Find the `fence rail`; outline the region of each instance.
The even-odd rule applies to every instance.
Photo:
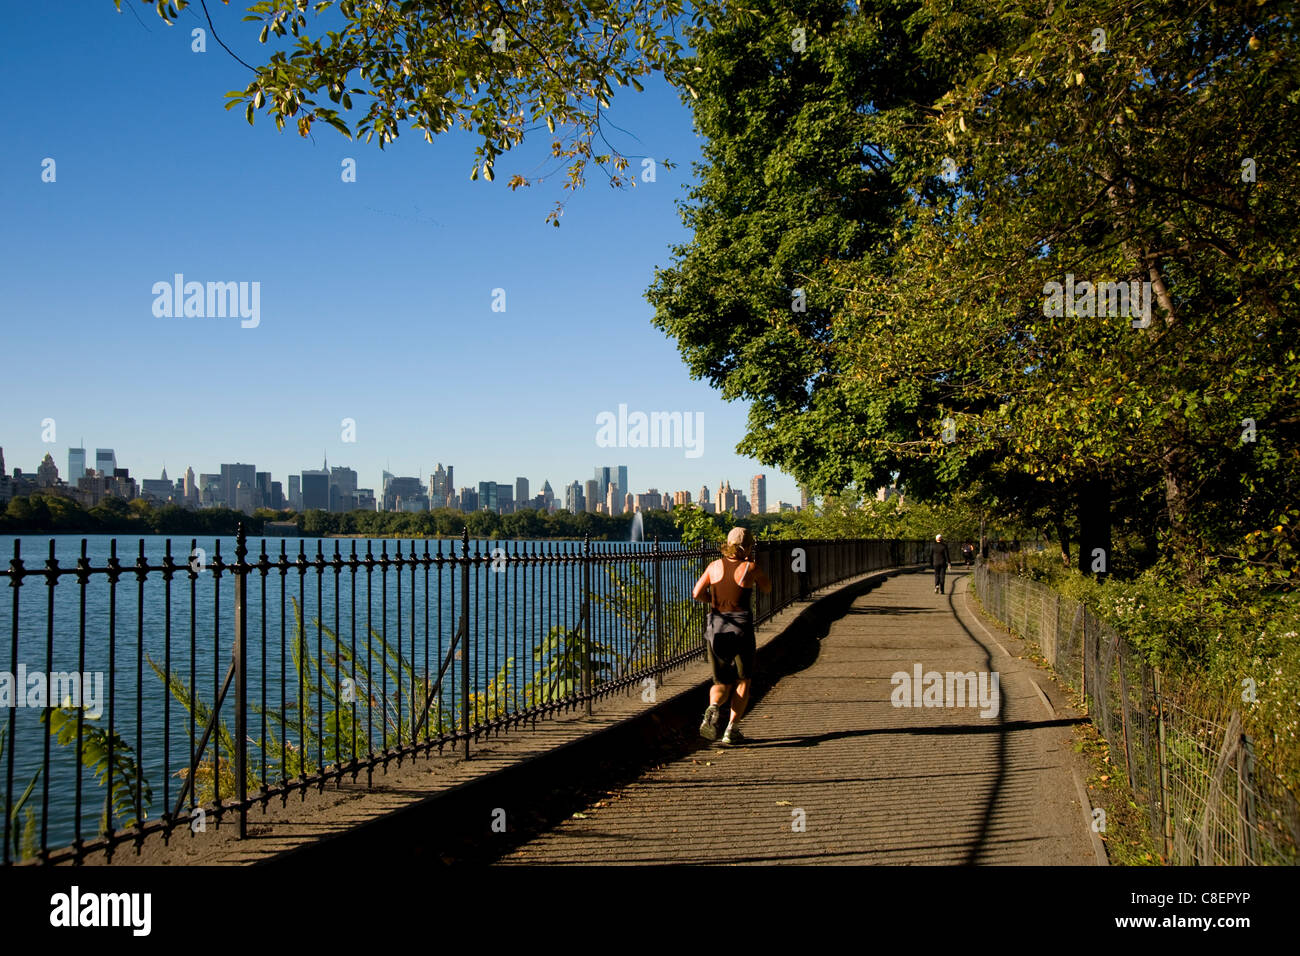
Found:
[[[254,556],[241,526],[229,560],[216,540],[209,554],[192,538],[188,555],[173,556],[171,539],[152,563],[140,538],[135,561],[119,559],[116,538],[97,567],[83,538],[76,562],[61,565],[53,538],[44,562],[26,560],[16,538],[9,568],[0,572],[11,588],[8,691],[0,671],[0,707],[9,717],[1,732],[5,863],[76,861],[156,832],[215,824],[234,813],[242,838],[251,807],[350,776],[452,744],[469,756],[472,739],[592,702],[623,689],[652,681],[703,653],[704,605],[690,600],[691,587],[716,550],[675,545],[444,541],[390,541],[341,544],[290,554],[287,541],[262,539]],[[756,595],[755,618],[760,622],[819,588],[863,573],[921,562],[925,542],[791,540],[758,544],[755,558],[773,581],[772,593]]]
[[[1207,702],[1177,688],[1163,685],[1161,674],[1142,659],[1123,636],[1098,619],[1088,608],[1040,583],[990,569],[981,562],[975,573],[975,590],[985,609],[1022,637],[1036,643],[1052,666],[1076,690],[1082,689],[1088,714],[1123,766],[1129,784],[1146,811],[1149,830],[1171,865],[1224,865],[1297,864],[1300,841],[1300,809],[1295,796],[1267,769],[1255,764],[1251,738],[1243,732],[1240,711],[1226,707],[1207,713]]]

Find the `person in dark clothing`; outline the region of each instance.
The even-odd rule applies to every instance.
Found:
[[[935,593],[944,593],[946,571],[950,563],[950,557],[947,544],[942,540],[942,535],[936,535],[934,543],[931,547],[931,564],[934,570],[935,578]]]
[[[962,545],[962,552],[965,564],[968,568],[972,564],[975,547],[969,541]]]

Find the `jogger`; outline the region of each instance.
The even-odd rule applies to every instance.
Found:
[[[710,690],[710,701],[700,728],[701,735],[708,740],[717,739],[722,706],[730,701],[730,719],[720,742],[728,745],[743,742],[737,724],[747,709],[756,649],[751,598],[754,586],[770,592],[771,584],[766,574],[752,559],[753,539],[747,529],[733,528],[721,549],[723,557],[710,563],[695,585],[692,595],[694,600],[708,600],[711,606],[706,633],[714,683]]]
[[[947,545],[943,542],[942,535],[938,534],[935,538],[935,542],[931,547],[931,563],[934,569],[935,581],[935,592],[942,594],[945,590],[945,575],[950,562],[950,558]]]

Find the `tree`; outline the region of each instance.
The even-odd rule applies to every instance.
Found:
[[[258,67],[239,60],[254,73],[245,90],[228,93],[227,109],[243,105],[249,124],[260,108],[282,129],[291,119],[304,137],[318,120],[346,135],[376,139],[381,149],[397,137],[404,122],[431,140],[456,125],[481,137],[469,178],[493,180],[496,159],[544,124],[552,137],[551,156],[569,161],[566,189],[582,187],[589,162],[606,169],[614,186],[635,185],[626,157],[608,145],[600,123],[618,85],[642,89],[639,78],[660,72],[672,83],[691,89],[682,59],[682,36],[706,23],[713,4],[706,0],[687,5],[680,0],[460,0],[369,3],[362,0],[261,0],[250,5],[245,19],[261,25],[257,41],[264,45],[285,41]],[[187,0],[144,0],[169,24],[189,5]],[[558,201],[547,220],[558,226],[563,203]],[[513,190],[532,183],[518,174],[508,183]],[[598,135],[608,150],[594,148]]]
[[[1131,529],[1163,527],[1184,574],[1250,530],[1268,526],[1297,491],[1295,331],[1297,160],[1294,5],[1226,5],[1192,13],[1171,2],[1132,8],[1111,0],[1052,8],[1011,0],[982,4],[977,18],[936,0],[907,4],[817,5],[796,15],[819,40],[795,57],[783,45],[795,12],[778,1],[761,4],[762,20],[735,14],[700,40],[697,123],[709,139],[700,184],[683,216],[695,233],[649,291],[658,324],[677,339],[693,374],[755,404],[741,451],[788,471],[818,493],[870,487],[896,472],[913,495],[938,496],[972,484],[989,500],[1081,538],[1080,559],[1110,550],[1111,516]],[[1152,319],[1053,306],[1047,291],[1070,275],[1107,288],[1106,307],[1121,306],[1118,282],[1150,282]],[[1255,167],[1273,170],[1268,183],[1244,181]]]
[[[854,12],[841,3],[762,0],[750,10],[733,12],[697,39],[695,125],[706,139],[696,187],[681,208],[683,222],[694,231],[691,241],[673,249],[674,264],[657,272],[647,297],[655,309],[655,324],[676,339],[693,377],[706,379],[727,398],[751,401],[749,429],[737,450],[796,476],[816,494],[836,492],[855,482],[867,487],[887,483],[899,459],[882,440],[908,438],[925,390],[912,387],[868,392],[842,373],[848,347],[835,326],[845,307],[846,291],[833,281],[835,263],[868,255],[883,242],[906,195],[895,177],[900,134],[888,117],[934,99],[948,89],[948,58],[923,53],[906,4],[868,2]]]

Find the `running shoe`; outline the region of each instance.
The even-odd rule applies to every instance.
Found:
[[[716,740],[718,736],[719,710],[718,706],[710,704],[706,710],[700,728],[700,735],[705,739],[711,741]]]

